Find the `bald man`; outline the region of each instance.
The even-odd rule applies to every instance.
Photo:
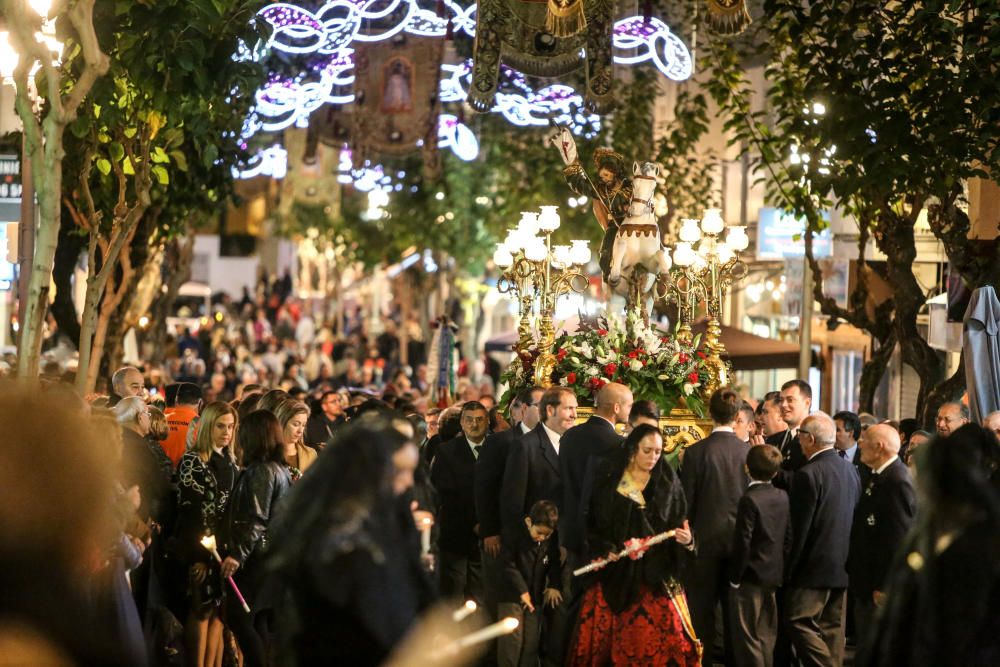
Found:
[[[946,402],[939,407],[935,422],[937,432],[940,437],[948,437],[956,430],[970,421],[970,413],[968,407],[961,403],[957,402]]]
[[[633,395],[629,388],[619,383],[609,383],[600,390],[595,398],[594,414],[585,422],[570,429],[564,434],[559,459],[563,493],[559,531],[561,543],[572,555],[583,556],[586,551],[586,519],[589,490],[588,475],[595,473],[597,461],[622,444],[623,439],[616,431],[616,425],[627,423],[633,402]]]
[[[876,607],[884,603],[884,584],[889,568],[911,525],[916,511],[916,497],[908,469],[898,457],[900,442],[899,433],[889,425],[879,424],[870,427],[864,431],[859,442],[861,461],[872,470],[855,510],[851,533],[848,563],[849,585],[854,597],[854,609],[859,643],[863,642],[865,632],[871,629]]]

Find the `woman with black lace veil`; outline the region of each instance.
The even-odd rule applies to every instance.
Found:
[[[272,531],[274,546],[268,564],[287,594],[277,617],[283,653],[293,665],[348,664],[361,666],[381,664],[434,598],[433,588],[421,564],[420,543],[407,496],[419,458],[417,446],[401,434],[394,422],[378,415],[359,418],[338,432],[308,473],[294,487]]]
[[[613,562],[594,573],[582,601],[574,638],[567,664],[577,666],[632,665],[693,667],[701,664],[701,645],[694,635],[683,591],[679,583],[680,568],[693,554],[693,540],[686,518],[686,502],[680,480],[662,458],[663,438],[657,427],[641,423],[631,432],[620,450],[615,451],[601,466],[594,482],[588,519],[588,544],[592,559],[612,558]],[[633,538],[642,539],[675,530],[673,538],[642,549],[630,557],[618,558],[617,554]]]

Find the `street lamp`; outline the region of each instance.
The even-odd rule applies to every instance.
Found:
[[[504,242],[498,243],[493,256],[494,262],[502,271],[498,284],[499,292],[516,294],[519,302],[520,323],[518,328],[519,338],[514,349],[520,354],[533,345],[530,319],[537,296],[540,316],[538,346],[539,354],[535,364],[535,383],[546,388],[551,385],[551,374],[556,362],[552,349],[555,336],[552,318],[558,298],[572,291],[583,293],[589,282],[581,269],[591,261],[591,252],[585,240],[573,240],[570,245],[552,245],[551,236],[561,224],[557,206],[543,206],[540,213],[524,212],[517,228],[509,230]]]
[[[726,226],[719,209],[710,208],[706,210],[701,220],[684,219],[679,233],[680,241],[674,246],[672,278],[679,314],[678,340],[689,345],[693,338],[690,325],[695,305],[701,298],[705,299],[709,317],[704,344],[707,356],[706,364],[711,371],[704,387],[707,396],[728,383],[728,370],[721,357],[726,352],[721,340],[720,316],[725,293],[734,280],[741,280],[748,272],[738,255],[750,245],[745,226]]]

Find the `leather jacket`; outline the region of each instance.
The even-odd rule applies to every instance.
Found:
[[[226,521],[228,554],[244,566],[251,556],[259,557],[268,549],[268,524],[273,516],[276,504],[290,489],[291,479],[287,466],[276,462],[253,463],[242,471],[232,491]]]

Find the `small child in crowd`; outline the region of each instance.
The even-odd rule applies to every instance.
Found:
[[[791,542],[791,527],[789,517],[789,500],[785,491],[776,488],[770,483],[782,465],[782,454],[776,447],[769,445],[751,446],[747,455],[746,469],[751,481],[738,505],[730,582],[730,611],[734,635],[733,642],[736,665],[742,667],[771,665],[777,632],[778,616],[776,604],[776,589],[782,585],[785,559]]]
[[[499,590],[498,618],[514,617],[521,623],[516,631],[498,640],[498,666],[503,667],[534,666],[538,663],[538,654],[541,637],[541,621],[543,605],[555,607],[562,603],[565,585],[558,541],[554,536],[558,521],[558,509],[551,501],[540,500],[532,506],[523,526],[517,529],[514,539],[503,542],[501,553],[502,572]]]

